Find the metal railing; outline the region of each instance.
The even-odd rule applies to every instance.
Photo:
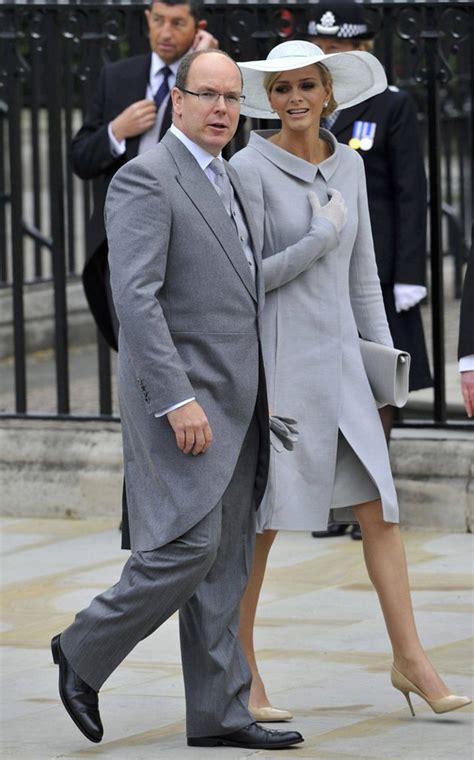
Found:
[[[0,413],[4,416],[49,416],[55,419],[72,419],[70,398],[71,370],[68,324],[67,287],[79,277],[84,262],[86,221],[92,209],[92,186],[74,177],[68,158],[69,144],[82,119],[103,63],[148,50],[142,2],[114,0],[77,2],[2,2],[0,6],[0,295],[12,295],[12,324],[14,332],[14,402]],[[468,2],[400,2],[373,0],[364,4],[378,30],[375,51],[385,67],[390,82],[410,90],[416,100],[426,157],[429,185],[429,256],[432,314],[434,394],[433,416],[422,423],[443,426],[451,424],[446,406],[443,265],[443,254],[450,253],[455,263],[454,293],[459,298],[462,267],[470,240],[472,217],[472,143],[471,112],[474,57],[474,11]],[[204,13],[210,31],[220,40],[221,46],[237,60],[264,57],[275,43],[305,33],[312,3],[206,3]],[[25,287],[40,282],[50,282],[54,295],[54,340],[56,411],[47,415],[29,410],[25,318]],[[111,360],[108,347],[99,335],[97,370],[99,397],[97,413],[87,418],[114,418]],[[448,222],[443,235],[443,215]]]

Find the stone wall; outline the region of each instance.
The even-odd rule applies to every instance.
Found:
[[[116,516],[120,520],[122,477],[121,437],[119,424],[4,420],[0,425],[0,475],[1,515],[10,517],[33,516],[78,518],[95,515]],[[474,510],[474,440],[471,432],[416,430],[396,430],[391,445],[391,459],[399,496],[402,526],[463,532],[472,530]]]

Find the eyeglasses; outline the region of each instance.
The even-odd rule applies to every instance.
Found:
[[[216,104],[221,96],[223,97],[225,102],[228,107],[236,107],[245,102],[245,95],[238,95],[234,93],[220,93],[213,91],[208,91],[194,92],[184,88],[178,87],[181,91],[198,97],[201,102],[206,105],[212,105]]]

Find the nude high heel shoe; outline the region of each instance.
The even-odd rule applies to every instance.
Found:
[[[249,711],[251,715],[256,722],[281,722],[290,720],[294,717],[289,711],[276,708],[270,706],[258,708],[259,707],[253,707],[249,705]]]
[[[414,710],[409,693],[412,692],[424,699],[434,712],[438,714],[449,712],[460,708],[469,704],[473,701],[468,697],[451,694],[438,699],[430,699],[425,695],[423,691],[416,686],[392,665],[391,674],[391,680],[393,687],[402,692],[407,700],[412,716],[416,716]]]

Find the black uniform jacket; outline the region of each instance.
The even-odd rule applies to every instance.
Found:
[[[126,140],[126,153],[116,158],[111,154],[108,133],[108,123],[131,104],[146,97],[151,61],[151,53],[127,58],[105,66],[101,72],[97,88],[83,125],[73,139],[71,146],[71,158],[74,171],[81,179],[93,179],[93,212],[88,224],[86,240],[87,259],[83,274],[84,287],[91,311],[102,333],[111,347],[117,348],[107,289],[108,270],[107,259],[108,250],[103,216],[106,192],[113,175],[123,164],[137,155],[140,139],[140,135]],[[160,133],[160,139],[171,125],[171,99],[169,99]]]
[[[357,149],[365,163],[370,215],[379,275],[382,284],[425,284],[426,256],[426,223],[427,201],[426,179],[414,105],[408,93],[388,87],[384,92],[371,98],[356,106],[341,110],[332,130],[338,141],[348,144],[358,128],[354,122],[360,121],[375,125],[373,144],[368,150]]]
[[[467,356],[474,355],[474,246],[471,250],[464,281],[461,304],[458,352],[458,359]]]

